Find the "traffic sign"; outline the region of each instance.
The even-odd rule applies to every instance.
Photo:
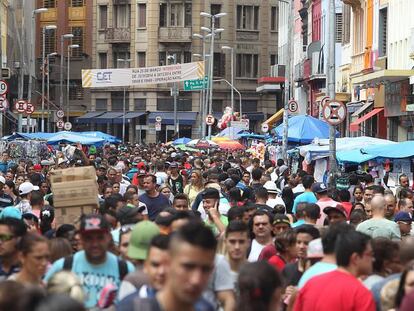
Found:
[[[336,101],[326,101],[322,109],[322,115],[325,120],[331,125],[335,126],[341,123],[345,120],[346,114],[346,108],[344,104],[340,102]]]
[[[9,88],[8,83],[4,80],[0,80],[0,95],[4,95],[8,93]]]
[[[0,111],[4,111],[9,107],[9,103],[6,97],[4,96],[0,96]]]
[[[294,100],[290,100],[288,104],[288,106],[289,112],[294,113],[298,110],[298,103]]]
[[[28,104],[25,100],[20,99],[22,100],[18,100],[15,104],[15,108],[18,113],[22,113],[26,111],[27,107],[27,103]]]
[[[210,126],[212,126],[214,124],[215,120],[214,116],[210,114],[211,115],[207,115],[205,120],[207,125]]]
[[[162,119],[162,117],[160,116],[156,116],[155,121],[159,123],[161,123]]]
[[[72,128],[72,126],[71,122],[65,122],[64,124],[64,128],[66,131],[70,131]]]
[[[58,119],[62,119],[64,116],[64,111],[63,110],[59,110],[56,112],[56,116]]]
[[[205,77],[203,81],[203,79],[187,80],[184,81],[184,91],[193,91],[202,90],[206,88],[207,86],[208,77]]]
[[[155,130],[157,131],[161,131],[161,122],[155,122]]]
[[[25,114],[31,115],[35,110],[34,105],[30,103],[27,103],[25,112],[27,113]]]
[[[249,130],[249,119],[242,119],[239,121],[232,121],[230,122],[232,127],[235,127],[240,128],[244,130]]]
[[[64,127],[65,122],[63,120],[59,119],[58,121],[57,119],[56,125],[58,129],[63,129]]]
[[[269,130],[269,125],[267,123],[263,123],[261,126],[261,129],[263,133],[267,133]]]

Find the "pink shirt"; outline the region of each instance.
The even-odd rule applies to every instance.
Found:
[[[325,207],[335,206],[340,203],[331,199],[332,198],[323,198],[319,200],[315,203],[320,207],[321,211],[321,215],[316,224],[322,226],[324,225],[324,222],[327,216],[323,211]]]

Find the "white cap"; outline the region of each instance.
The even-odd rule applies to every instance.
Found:
[[[6,182],[5,177],[1,176],[0,177],[0,183],[5,184]]]
[[[171,155],[172,158],[174,158],[178,155],[177,154],[176,152],[172,152]]]
[[[32,183],[28,182],[23,182],[19,187],[19,194],[22,195],[27,194],[35,190],[39,190],[39,188],[38,186],[34,186]]]
[[[279,193],[280,191],[277,187],[275,183],[276,182],[268,181],[264,184],[264,188],[270,193]]]

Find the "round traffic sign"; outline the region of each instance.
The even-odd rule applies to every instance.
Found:
[[[344,104],[340,102],[336,101],[326,101],[322,109],[322,117],[331,125],[335,126],[341,123],[345,120],[346,114],[346,108]]]
[[[72,126],[71,122],[65,122],[64,124],[64,128],[66,131],[70,131],[72,128]]]
[[[4,95],[8,93],[9,88],[8,83],[4,80],[0,80],[0,95]]]
[[[298,109],[298,103],[294,100],[290,100],[288,104],[288,107],[289,111],[293,113],[297,111]]]
[[[162,121],[162,117],[160,116],[156,116],[155,121],[157,122],[161,122]]]
[[[34,105],[30,103],[27,103],[26,110],[25,109],[26,114],[31,115],[35,110]]]
[[[0,96],[0,111],[4,111],[9,107],[9,103],[6,97],[4,96]]]
[[[64,127],[65,122],[63,120],[59,119],[56,123],[57,128],[59,129],[63,129]]]
[[[210,114],[208,115],[207,115],[205,120],[207,125],[210,126],[212,126],[214,124],[215,120],[214,116]]]
[[[27,107],[27,103],[28,104],[25,100],[20,99],[22,100],[18,100],[15,104],[15,108],[18,113],[22,113],[26,111]]]
[[[64,116],[64,111],[63,110],[59,110],[56,112],[56,116],[58,119],[62,119]]]
[[[267,123],[263,123],[261,126],[261,129],[263,133],[267,133],[269,130],[269,125]]]

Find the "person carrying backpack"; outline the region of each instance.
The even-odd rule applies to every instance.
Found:
[[[95,214],[84,216],[81,221],[80,228],[80,234],[83,247],[83,250],[76,252],[74,255],[57,260],[52,266],[44,278],[46,282],[57,272],[63,270],[68,270],[76,274],[80,281],[86,295],[85,306],[87,309],[96,307],[102,291],[108,284],[112,284],[115,288],[119,288],[121,282],[125,275],[135,270],[133,265],[120,259],[115,255],[108,251],[110,246],[111,241],[110,226],[103,216]]]

